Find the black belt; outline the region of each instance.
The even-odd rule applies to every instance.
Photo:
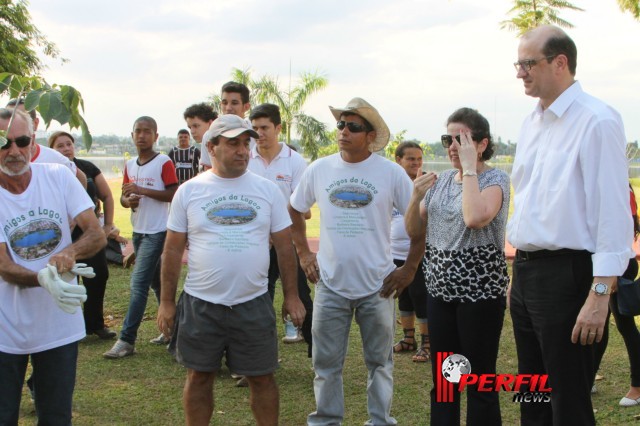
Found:
[[[584,250],[562,249],[556,250],[548,250],[528,251],[516,250],[516,260],[524,260],[524,261],[537,259],[554,257],[563,256],[578,256],[591,255],[590,251]]]

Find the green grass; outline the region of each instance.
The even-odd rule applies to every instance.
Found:
[[[156,305],[154,297],[150,295],[148,306],[140,329],[136,355],[122,360],[106,360],[101,355],[112,346],[113,341],[102,341],[94,336],[87,337],[80,345],[73,413],[75,425],[176,425],[184,423],[181,395],[186,372],[163,349],[147,342],[158,335],[155,323]],[[296,426],[305,424],[306,415],[315,408],[311,362],[306,356],[306,346],[302,344],[280,345],[280,367],[275,374],[280,391],[280,424]],[[600,373],[604,375],[604,380],[597,382],[598,392],[593,398],[598,424],[605,425],[636,424],[632,416],[640,414],[640,408],[622,408],[617,405],[620,398],[627,392],[629,385],[629,364],[625,348],[612,320],[609,347],[603,361]],[[431,385],[431,364],[419,364],[411,362],[411,352],[395,355],[393,414],[401,425],[428,425],[429,401],[428,391]],[[366,375],[358,326],[353,322],[349,349],[344,372],[345,402],[346,406],[345,425],[360,425],[367,419],[366,404]],[[223,368],[215,384],[216,403],[212,425],[254,425],[249,407],[249,393],[247,388],[236,388],[227,368]],[[127,308],[129,295],[129,271],[113,266],[106,294],[105,311],[109,326],[119,331]],[[517,365],[510,318],[507,310],[502,336],[498,364],[498,373],[516,373]],[[502,422],[506,425],[519,424],[518,404],[511,403],[511,394],[501,393]],[[21,407],[21,426],[35,423],[34,407],[25,390]],[[278,286],[275,307],[279,313],[282,297]],[[279,336],[283,337],[283,325],[278,323]],[[395,337],[402,338],[399,326]]]

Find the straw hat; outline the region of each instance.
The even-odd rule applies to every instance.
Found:
[[[366,101],[364,99],[356,97],[349,101],[346,107],[342,108],[336,108],[329,106],[331,112],[337,121],[339,121],[342,114],[347,113],[355,114],[366,120],[373,128],[376,132],[376,137],[373,143],[369,144],[369,149],[372,153],[378,151],[384,148],[388,143],[390,136],[390,132],[388,127],[376,109]]]

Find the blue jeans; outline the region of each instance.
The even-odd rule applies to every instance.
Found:
[[[313,364],[316,375],[314,381],[314,390],[317,409],[308,416],[308,425],[327,425],[341,424],[344,416],[343,368],[348,345],[349,332],[354,314],[360,328],[365,363],[368,370],[367,387],[367,407],[370,418],[366,425],[396,425],[396,421],[390,414],[391,404],[393,396],[393,364],[392,351],[394,335],[394,298],[381,298],[377,292],[369,296],[354,300],[347,299],[333,292],[320,281],[316,287],[314,304],[312,329],[313,341]]]
[[[159,303],[160,293],[158,280],[160,265],[160,259],[164,244],[166,232],[162,232],[154,234],[140,234],[134,232],[132,240],[136,259],[130,282],[130,289],[131,289],[129,306],[120,335],[120,339],[134,345],[137,337],[137,332],[145,312],[150,287],[154,290],[156,297]]]
[[[71,425],[72,413],[72,398],[75,384],[78,347],[78,343],[74,342],[57,348],[31,354],[33,371],[36,413],[39,425]],[[18,424],[20,403],[23,383],[28,362],[29,354],[18,355],[0,352],[0,425],[13,425]]]

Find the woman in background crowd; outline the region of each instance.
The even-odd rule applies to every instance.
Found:
[[[103,229],[107,237],[116,229],[113,225],[114,203],[111,191],[106,180],[99,169],[91,162],[75,158],[75,152],[74,139],[72,135],[63,131],[57,131],[52,133],[48,140],[49,147],[56,150],[74,162],[78,168],[87,175],[87,192],[96,205],[96,212],[100,212],[99,203],[101,201],[104,209],[104,224]],[[104,247],[93,257],[89,259],[78,260],[78,263],[84,263],[93,268],[96,275],[94,278],[81,278],[87,290],[87,299],[83,311],[87,335],[94,334],[101,339],[112,339],[117,335],[104,325],[103,308],[104,296],[109,273],[105,251]],[[72,233],[72,240],[77,240],[82,232],[77,226]]]

